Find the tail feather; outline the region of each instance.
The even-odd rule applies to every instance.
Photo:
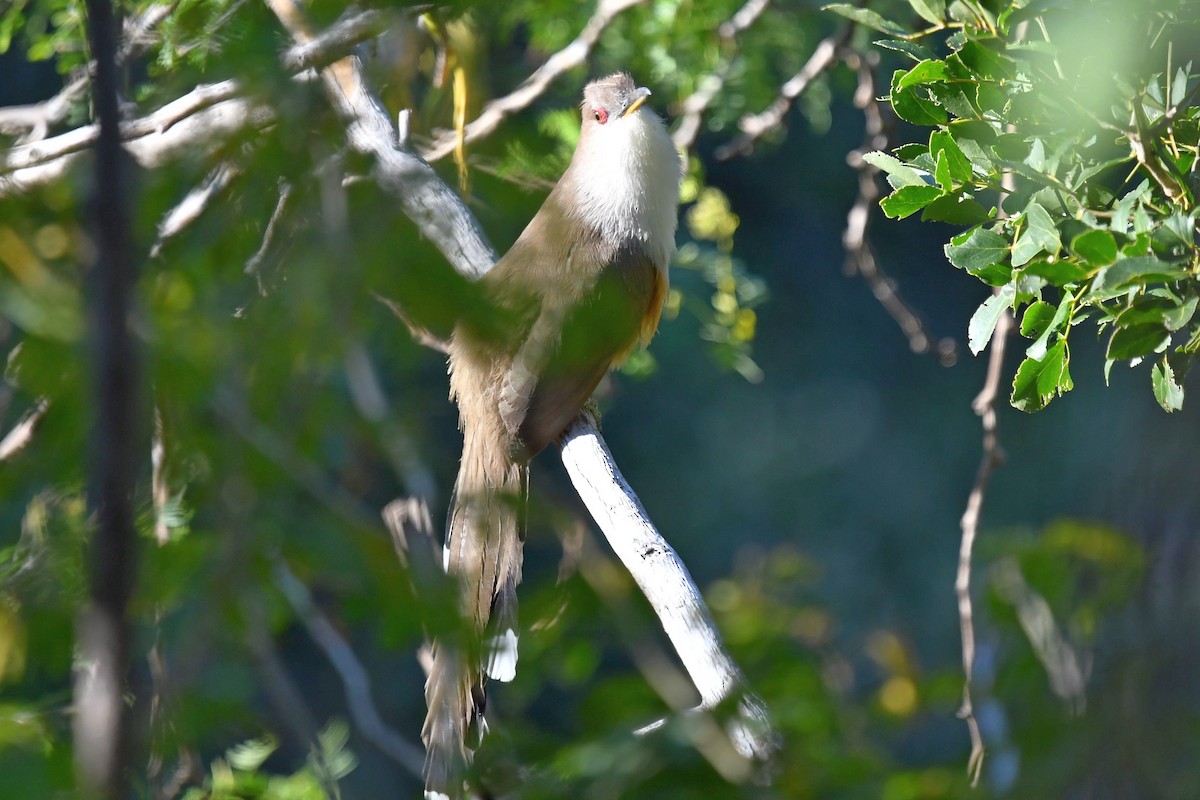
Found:
[[[503,427],[468,424],[464,434],[464,450],[448,520],[443,566],[458,579],[462,588],[462,612],[470,630],[465,636],[436,643],[426,690],[428,711],[422,735],[427,747],[426,772],[427,796],[461,797],[464,772],[471,762],[471,751],[487,729],[483,718],[486,676],[509,681],[515,676],[517,639],[516,588],[521,578],[523,528],[522,521],[526,466],[511,459],[505,438],[497,434]]]

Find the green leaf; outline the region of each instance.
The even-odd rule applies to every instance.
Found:
[[[1056,226],[1049,214],[1039,203],[1033,201],[1026,208],[1022,217],[1023,226],[1014,244],[1012,254],[1012,263],[1015,268],[1030,262],[1034,256],[1042,252],[1046,252],[1053,257],[1061,247],[1061,243]]]
[[[944,124],[949,120],[947,112],[928,97],[922,87],[912,87],[893,91],[889,98],[895,112],[902,119],[915,125],[926,126],[934,126]]]
[[[1093,267],[1100,267],[1109,265],[1116,261],[1118,251],[1115,238],[1112,233],[1106,230],[1097,229],[1087,231],[1077,236],[1071,241],[1070,248],[1075,254]]]
[[[1035,138],[1031,146],[1030,153],[1023,162],[1037,172],[1043,172],[1045,167],[1045,158],[1044,145],[1041,139]]]
[[[973,177],[973,170],[969,160],[955,141],[951,133],[943,131],[936,131],[930,134],[929,150],[931,155],[937,160],[943,155],[947,165],[949,177],[955,182],[962,184],[971,182]]]
[[[874,11],[845,3],[836,3],[823,6],[820,10],[831,12],[852,20],[867,27],[892,36],[902,37],[909,35],[909,31],[896,23],[886,19]]]
[[[899,78],[893,80],[893,90],[902,90],[913,86],[938,82],[944,82],[951,77],[947,64],[943,61],[935,59],[920,62],[906,72],[902,73]]]
[[[1114,331],[1107,348],[1106,357],[1112,360],[1126,360],[1149,355],[1169,343],[1171,337],[1161,324],[1144,323],[1125,327],[1119,327]]]
[[[995,169],[995,163],[989,154],[987,144],[974,136],[979,127],[968,122],[959,121],[950,126],[955,135],[955,140],[964,154],[980,172],[986,174]]]
[[[1023,272],[1043,278],[1055,285],[1060,287],[1072,283],[1076,283],[1091,274],[1092,270],[1075,262],[1066,260],[1057,260],[1051,261],[1044,258],[1036,258],[1024,267]]]
[[[1011,405],[1021,411],[1032,413],[1043,409],[1055,398],[1074,388],[1069,371],[1069,351],[1066,341],[1060,341],[1048,349],[1042,360],[1026,358],[1019,367],[1014,378],[1010,400]]]
[[[970,226],[979,224],[988,220],[988,211],[975,200],[960,193],[948,194],[938,198],[923,209],[921,220],[926,221],[939,221],[957,225]]]
[[[934,52],[926,46],[916,42],[905,40],[878,40],[873,43],[882,48],[905,54],[915,61],[922,61],[936,58]]]
[[[1164,327],[1168,330],[1173,332],[1179,330],[1189,322],[1193,316],[1197,308],[1198,299],[1195,295],[1187,300],[1176,308],[1164,314],[1163,319]]]
[[[968,342],[971,352],[976,355],[986,348],[991,339],[1000,317],[1011,304],[1015,296],[1015,287],[1010,284],[1003,287],[984,302],[973,315],[968,326]]]
[[[1134,304],[1117,315],[1116,324],[1120,327],[1128,327],[1136,325],[1152,323],[1174,333],[1188,323],[1196,310],[1197,298],[1193,297],[1182,303],[1166,297],[1144,296],[1138,298]]]
[[[1021,320],[1020,329],[1021,335],[1032,339],[1041,336],[1044,331],[1048,329],[1055,314],[1055,307],[1048,303],[1042,301],[1038,301],[1031,304],[1026,308]]]
[[[879,151],[873,151],[862,156],[863,160],[884,172],[888,175],[888,182],[896,189],[909,185],[927,185],[927,183],[916,170],[890,155]]]
[[[226,752],[226,758],[231,766],[236,769],[249,772],[253,772],[259,769],[279,746],[273,736],[268,735],[258,739],[251,739],[234,746]]]
[[[963,45],[958,54],[964,64],[980,76],[988,79],[1001,80],[1013,77],[1016,71],[1016,62],[974,40],[969,40]]]
[[[942,190],[936,186],[922,185],[909,185],[903,186],[881,201],[880,206],[888,218],[902,219],[921,209],[942,195]]]
[[[924,19],[934,25],[940,26],[944,26],[945,8],[945,0],[909,0],[909,3],[912,7],[914,11]]]
[[[926,86],[936,103],[944,108],[953,116],[962,119],[975,119],[979,117],[979,111],[960,83],[933,83]]]
[[[1146,255],[1121,259],[1100,271],[1093,282],[1092,291],[1085,297],[1085,302],[1097,302],[1118,296],[1134,286],[1143,285],[1149,282],[1171,282],[1187,278],[1187,273],[1181,269],[1152,255]]]
[[[1026,350],[1026,356],[1039,361],[1043,359],[1047,353],[1048,345],[1051,336],[1059,331],[1067,320],[1076,300],[1072,293],[1068,292],[1064,295],[1049,322],[1038,334],[1036,339]],[[1024,319],[1022,325],[1024,334]]]
[[[1163,409],[1169,412],[1180,410],[1183,404],[1184,392],[1182,386],[1178,383],[1168,358],[1164,356],[1161,362],[1155,365],[1152,371],[1152,384],[1155,397]]]
[[[1004,237],[983,228],[978,228],[963,236],[955,237],[950,244],[945,246],[945,252],[951,263],[955,266],[968,271],[978,270],[1005,261],[1009,254],[1008,242]]]

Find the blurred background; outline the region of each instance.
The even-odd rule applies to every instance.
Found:
[[[653,0],[615,15],[588,58],[466,152],[467,185],[450,158],[437,163],[445,182],[457,187],[500,253],[515,239],[569,159],[577,130],[579,90],[589,77],[624,68],[654,90],[653,105],[675,126],[685,100],[714,69],[725,78],[691,150],[670,309],[651,348],[601,385],[604,433],[623,472],[702,589],[731,652],[771,710],[784,743],[771,784],[732,781],[679,724],[645,740],[629,732],[667,711],[632,655],[670,650],[652,614],[587,518],[552,450],[536,459],[522,601],[522,662],[516,683],[493,690],[480,770],[499,794],[516,797],[1179,798],[1200,796],[1200,723],[1195,462],[1197,404],[1169,416],[1153,401],[1148,371],[1115,366],[1105,386],[1102,343],[1076,336],[1074,392],[1033,416],[1006,405],[1016,355],[1005,365],[997,416],[1004,459],[986,494],[974,567],[977,647],[974,699],[988,753],[978,789],[969,789],[955,577],[962,515],[982,454],[980,418],[971,410],[988,365],[966,349],[966,322],[990,289],[945,261],[950,226],[874,216],[869,235],[880,263],[934,341],[953,340],[957,358],[917,352],[860,277],[845,275],[842,236],[860,185],[847,156],[865,139],[853,70],[834,64],[750,154],[718,159],[743,114],[765,108],[825,37],[840,35],[844,21],[805,1],[775,2],[732,40],[716,33],[744,4]],[[135,600],[132,705],[141,730],[138,796],[321,797],[325,768],[344,797],[416,796],[420,780],[352,721],[341,679],[305,622],[305,596],[365,667],[380,720],[416,749],[424,710],[420,664],[422,598],[413,595],[378,512],[393,498],[423,496],[441,519],[461,447],[441,354],[415,342],[381,297],[434,321],[454,308],[463,284],[351,152],[317,82],[291,81],[277,59],[288,38],[265,5],[218,0],[180,4],[127,72],[130,112],[140,117],[199,84],[235,77],[275,118],[134,176],[144,452],[137,499],[141,544]],[[0,399],[2,430],[38,413],[34,437],[0,467],[0,796],[31,798],[72,796],[70,711],[75,617],[86,594],[86,455],[92,409],[83,303],[91,242],[86,221],[90,174],[80,160],[62,178],[17,191],[0,183],[0,339],[8,365]],[[431,16],[403,7],[390,32],[365,46],[372,82],[392,111],[412,107],[414,139],[422,146],[452,124],[454,80],[462,81],[468,120],[573,39],[596,11],[594,3],[519,1],[505,5],[453,2]],[[53,97],[83,61],[79,3],[55,0],[1,13],[0,107]],[[223,168],[228,182],[192,224],[164,239],[157,227],[171,208]],[[319,1],[308,9],[322,27],[343,9]],[[892,145],[924,136],[891,119]],[[50,136],[85,122],[81,102]],[[865,53],[874,34],[856,29],[849,43]],[[164,459],[152,469],[151,441],[162,443]]]

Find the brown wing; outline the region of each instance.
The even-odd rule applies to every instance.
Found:
[[[662,283],[657,269],[639,246],[619,249],[582,299],[567,308],[545,301],[526,339],[516,353],[499,393],[501,416],[528,456],[534,455],[559,436],[571,424],[608,369],[627,354],[642,335],[651,314],[656,322],[662,300]]]

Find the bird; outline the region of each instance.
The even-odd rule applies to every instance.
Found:
[[[458,404],[463,451],[448,515],[442,565],[461,587],[461,613],[472,636],[436,641],[426,686],[427,715],[421,736],[426,744],[426,797],[435,800],[460,798],[473,749],[485,732],[485,680],[511,681],[515,675],[517,656],[517,586],[521,579],[525,500],[530,460],[569,428],[605,374],[655,334],[668,290],[668,265],[674,253],[682,163],[662,120],[647,104],[651,91],[637,85],[628,73],[619,72],[588,82],[582,93],[580,138],[567,169],[513,245],[481,280],[481,290],[503,323],[487,325],[464,319],[457,324],[449,342],[450,396]]]

